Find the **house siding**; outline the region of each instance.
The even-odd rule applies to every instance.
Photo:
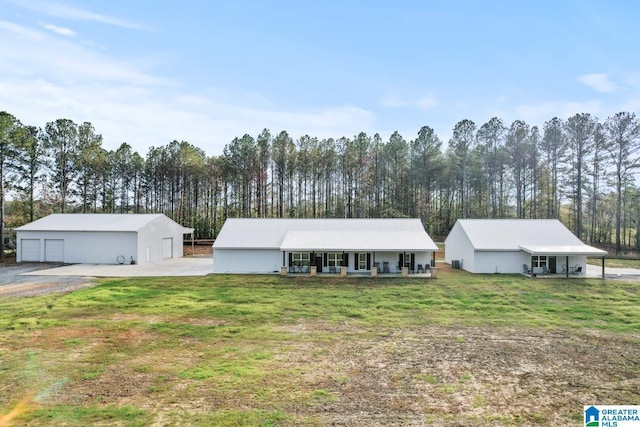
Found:
[[[52,240],[63,240],[64,252],[62,262],[67,263],[83,263],[116,264],[118,255],[124,255],[127,263],[137,252],[136,234],[132,232],[78,232],[66,231],[62,232],[50,231],[17,231],[17,246],[17,262],[22,262],[21,255],[21,248],[22,240],[31,239],[40,240],[40,252],[39,261],[45,262],[45,241]]]
[[[214,249],[213,256],[213,273],[270,273],[279,272],[282,265],[282,252],[278,249]]]
[[[528,254],[521,251],[495,251],[489,252],[475,251],[475,263],[473,273],[502,273],[506,274],[523,272],[523,264],[530,265],[531,258]]]
[[[167,217],[160,217],[144,225],[138,232],[138,242],[137,261],[141,263],[149,262],[153,263],[162,261],[163,257],[163,239],[172,239],[172,252],[170,258],[178,258],[183,256],[184,250],[183,248],[184,240],[183,228],[177,223]]]
[[[416,269],[418,264],[427,265],[430,261],[430,254],[438,248],[428,235],[419,219],[236,219],[227,219],[213,246],[214,273],[267,273],[278,272],[283,267],[289,267],[291,253],[316,253],[322,260],[322,267],[327,265],[327,253],[336,253],[344,256],[339,264],[346,266],[347,273],[362,273],[371,270],[374,262],[389,263],[390,272],[398,272],[397,266],[400,252],[412,253],[413,263]],[[368,254],[367,268],[359,269],[355,254]],[[323,267],[321,273],[327,271]]]
[[[458,222],[456,223],[451,231],[445,241],[445,261],[450,264],[455,260],[461,261],[463,269],[470,272],[475,273],[476,262],[473,247],[468,237]]]

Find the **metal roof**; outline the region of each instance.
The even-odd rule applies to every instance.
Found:
[[[480,251],[490,251],[523,250],[532,253],[540,253],[598,255],[606,255],[605,251],[586,245],[559,221],[555,219],[459,219],[454,227],[459,226],[469,239],[474,249]]]
[[[245,219],[233,218],[226,221],[214,244],[214,249],[262,249],[297,250],[392,250],[438,250],[437,246],[426,232],[419,219]]]
[[[413,232],[402,231],[390,232],[334,231],[323,232],[317,231],[289,231],[285,236],[280,248],[287,251],[312,249],[329,251],[333,250],[340,251],[382,251],[386,250],[391,251],[426,250],[426,249],[437,250],[437,247],[429,247],[430,243],[426,240],[424,235]]]
[[[16,231],[107,231],[134,232],[139,230],[146,225],[152,222],[163,218],[168,221],[174,222],[177,226],[184,228],[184,234],[193,232],[193,229],[184,227],[162,214],[93,214],[72,213],[68,214],[53,214],[17,228]]]
[[[524,251],[534,255],[553,253],[555,255],[575,255],[598,256],[606,255],[606,251],[595,248],[585,244],[580,245],[569,245],[565,246],[559,245],[552,246],[548,245],[521,245],[520,248]]]

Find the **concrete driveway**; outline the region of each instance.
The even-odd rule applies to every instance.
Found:
[[[605,264],[605,278],[612,279],[635,280],[640,281],[640,270],[631,268],[619,268],[607,267]],[[586,277],[593,277],[602,278],[602,267],[594,265],[587,264],[587,268]]]
[[[35,271],[25,272],[21,275],[47,276],[73,276],[96,277],[139,277],[162,276],[202,276],[213,273],[213,263],[211,255],[204,257],[190,257],[176,258],[164,260],[158,263],[139,265],[132,265],[128,264],[118,265],[92,264],[77,264],[61,266]]]

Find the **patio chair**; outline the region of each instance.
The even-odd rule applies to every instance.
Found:
[[[583,274],[582,273],[582,266],[577,266],[574,271],[574,274],[579,275]]]
[[[529,265],[523,264],[523,273],[526,274],[531,274],[532,272],[530,268],[527,266]]]
[[[420,272],[424,273],[425,271],[422,264],[418,264],[417,269],[417,273],[422,273]]]
[[[389,262],[383,262],[383,273],[387,273],[387,275],[390,271],[389,270]]]
[[[547,266],[543,266],[543,274],[551,274],[550,270],[549,269]]]

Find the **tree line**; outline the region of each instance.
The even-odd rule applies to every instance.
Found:
[[[509,125],[496,116],[480,126],[467,118],[455,124],[451,139],[444,144],[431,127],[425,125],[409,140],[396,131],[388,139],[362,132],[351,137],[321,139],[307,135],[295,139],[285,131],[273,134],[265,128],[258,136],[245,135],[229,141],[219,155],[209,156],[201,149],[185,141],[173,141],[163,146],[150,148],[144,157],[123,142],[117,150],[105,150],[102,137],[89,122],[77,124],[67,118],[49,122],[42,128],[24,124],[10,113],[0,112],[0,203],[3,207],[0,226],[16,227],[53,212],[114,213],[163,213],[185,226],[193,227],[197,238],[214,238],[227,217],[321,218],[420,217],[431,236],[444,237],[458,218],[558,218],[579,237],[598,246],[612,245],[616,252],[640,249],[640,192],[634,176],[640,162],[640,122],[634,113],[620,112],[602,121],[588,113],[579,113],[567,119],[551,118],[540,128],[517,119]]]

